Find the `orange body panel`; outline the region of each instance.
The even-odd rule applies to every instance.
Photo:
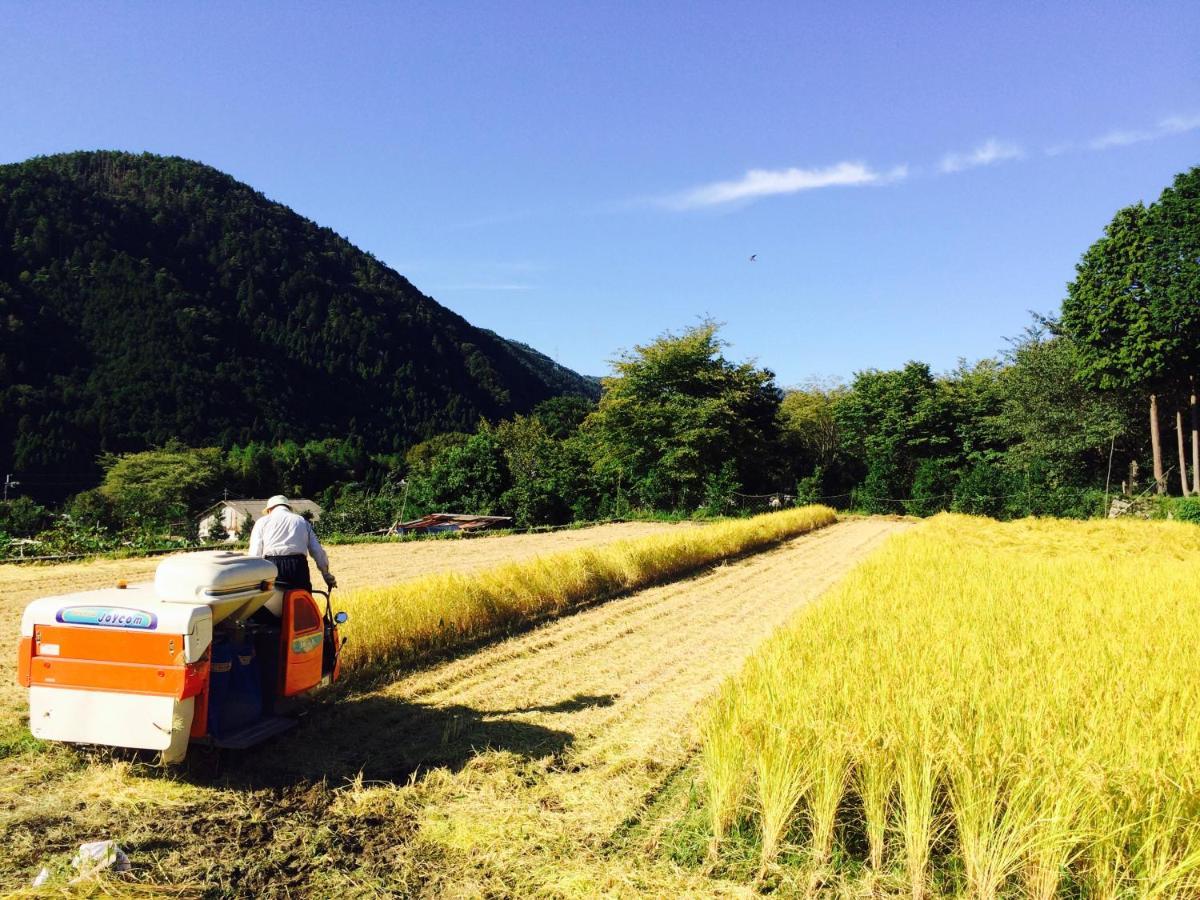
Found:
[[[25,686],[38,685],[168,696],[185,699],[206,690],[209,674],[209,652],[195,663],[185,664],[184,635],[132,633],[113,630],[51,625],[37,625],[34,638],[22,638],[17,679]],[[55,649],[50,654],[41,651],[51,647]]]
[[[303,590],[293,590],[285,594],[281,626],[281,658],[282,676],[280,680],[282,696],[289,697],[310,690],[321,682],[324,641],[324,629],[321,615],[311,594]]]
[[[30,687],[30,672],[33,654],[32,645],[32,639],[28,637],[21,637],[19,642],[18,653],[18,671],[17,680],[20,685],[26,687]]]
[[[54,625],[36,625],[35,630],[35,644],[56,644],[60,648],[55,657],[109,662],[136,663],[157,666],[182,666],[185,660],[185,643],[183,635],[176,635]]]
[[[49,657],[35,657],[31,671],[31,684],[128,693],[179,696],[183,693],[185,681],[185,667],[158,666]]]

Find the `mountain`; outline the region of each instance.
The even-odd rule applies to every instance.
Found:
[[[356,435],[371,451],[395,451],[440,431],[472,430],[480,417],[496,420],[564,392],[597,396],[597,385],[533,350],[472,325],[422,293],[401,275],[340,237],[214,168],[182,158],[81,151],[0,166],[0,471],[76,473],[92,470],[98,453],[139,450],[175,439],[194,446]]]

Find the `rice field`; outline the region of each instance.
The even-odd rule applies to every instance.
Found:
[[[685,575],[702,567],[745,554],[833,523],[837,516],[829,507],[811,506],[736,520],[729,520],[593,547],[547,554],[473,573],[450,572],[435,574],[385,587],[361,589],[339,598],[338,606],[350,614],[344,663],[351,669],[422,658],[462,646],[537,619]]]
[[[702,725],[701,794],[708,872],[762,884],[771,879],[801,890],[910,896],[1155,898],[1200,897],[1200,529],[1186,523],[1027,521],[1004,524],[967,516],[941,515],[891,542],[764,645],[714,700]]]

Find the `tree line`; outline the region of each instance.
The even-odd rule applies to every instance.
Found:
[[[1187,500],[1171,507],[1172,514],[1195,519],[1200,510],[1200,439],[1194,373],[1200,346],[1200,167],[1179,175],[1154,204],[1121,209],[1081,259],[1059,314],[1038,318],[999,355],[941,373],[916,360],[897,369],[860,371],[849,382],[828,381],[781,388],[770,370],[729,358],[717,323],[708,320],[621,353],[597,400],[568,394],[542,401],[527,413],[478,419],[475,428],[443,432],[399,451],[378,453],[358,438],[235,444],[224,449],[169,445],[156,450],[102,456],[103,481],[65,506],[69,520],[112,533],[175,527],[221,495],[266,496],[281,490],[310,497],[326,507],[322,531],[356,533],[385,529],[401,516],[436,511],[507,515],[521,528],[642,514],[723,515],[738,511],[741,495],[769,493],[866,511],[926,515],[948,509],[1007,518],[1031,515],[1092,516],[1106,513],[1106,498],[1175,492]],[[25,502],[23,509],[6,504],[0,533],[35,533],[53,518]],[[1164,433],[1174,433],[1179,480],[1168,479]]]

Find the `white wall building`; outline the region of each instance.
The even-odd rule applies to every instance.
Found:
[[[219,517],[229,535],[227,542],[236,541],[243,532],[248,535],[250,528],[256,520],[263,515],[267,499],[224,500],[204,512],[198,521],[198,535],[203,540],[207,540],[213,526]],[[310,519],[315,522],[319,520],[322,512],[321,507],[312,501],[301,498],[290,500],[290,506],[293,511]]]

